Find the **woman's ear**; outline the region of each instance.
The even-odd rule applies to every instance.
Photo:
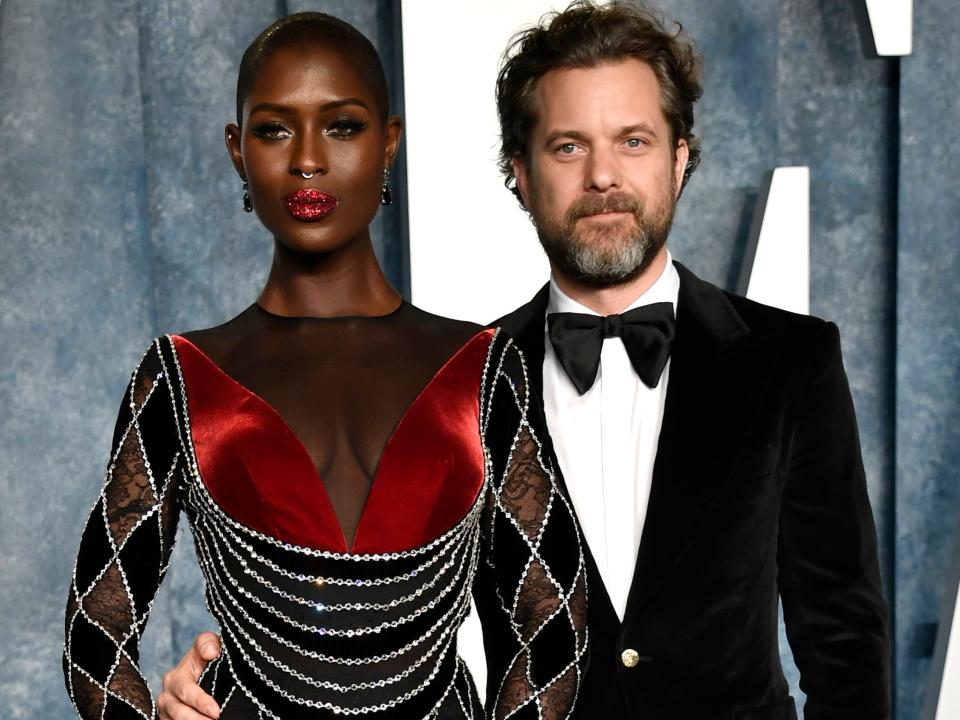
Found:
[[[241,128],[235,124],[231,123],[226,125],[224,138],[226,147],[232,163],[236,171],[241,178],[246,180],[246,174],[242,156],[241,145]]]
[[[384,159],[385,167],[393,167],[399,150],[400,140],[402,133],[402,120],[397,116],[388,116],[386,123],[385,132],[386,138],[385,155]]]

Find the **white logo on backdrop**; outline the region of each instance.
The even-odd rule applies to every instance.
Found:
[[[809,193],[810,175],[808,167],[782,167],[774,169],[766,194],[761,193],[744,263],[749,264],[749,280],[745,295],[752,300],[796,313],[809,314]]]
[[[903,56],[910,55],[912,51],[912,35],[913,5],[912,0],[865,0],[866,7],[873,36],[874,44],[878,54],[882,56]]]

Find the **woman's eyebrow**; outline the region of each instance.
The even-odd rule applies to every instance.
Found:
[[[322,104],[319,109],[325,111],[351,105],[357,105],[369,111],[369,105],[360,98],[351,97],[328,101]],[[259,103],[250,110],[251,115],[260,111],[264,111],[282,113],[288,113],[293,112],[293,106],[273,103]]]

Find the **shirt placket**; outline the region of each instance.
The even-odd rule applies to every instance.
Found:
[[[626,558],[632,555],[631,545],[634,532],[635,487],[628,462],[630,450],[634,450],[635,440],[631,438],[630,407],[632,395],[629,391],[631,386],[628,371],[632,370],[620,339],[610,339],[604,342],[601,358],[600,381],[601,403],[601,432],[606,550],[606,569],[604,579],[617,612],[622,618],[630,582],[630,568]]]

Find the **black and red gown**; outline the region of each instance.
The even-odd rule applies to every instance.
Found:
[[[582,551],[571,505],[556,485],[539,405],[531,399],[522,356],[504,333],[432,316],[406,303],[383,317],[293,318],[274,315],[255,305],[219,328],[155,339],[135,371],[120,410],[105,482],[85,528],[68,597],[64,665],[67,688],[80,717],[92,719],[154,718],[158,711],[138,663],[138,644],[173,548],[179,514],[186,512],[205,582],[205,603],[220,625],[223,653],[208,667],[200,683],[220,703],[224,720],[358,716],[377,718],[484,718],[469,672],[457,654],[457,630],[469,610],[471,592],[484,595],[482,624],[497,624],[497,642],[486,648],[491,676],[486,712],[497,718],[565,718],[572,711],[586,656],[586,588]]]

